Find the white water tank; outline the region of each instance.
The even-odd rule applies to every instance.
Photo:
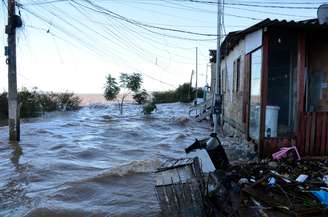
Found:
[[[265,130],[265,137],[277,137],[278,121],[278,116],[280,108],[279,106],[266,106],[266,113]]]

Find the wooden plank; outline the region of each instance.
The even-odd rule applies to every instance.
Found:
[[[316,140],[315,138],[316,142],[316,156],[320,156],[321,154],[321,144],[322,130],[322,126],[321,126],[323,122],[322,117],[323,119],[323,113],[319,112],[318,114],[317,112],[316,121]]]
[[[266,114],[267,96],[268,82],[269,62],[269,36],[268,32],[264,32],[263,37],[262,59],[262,63],[261,84],[261,97],[260,118],[260,125],[259,148],[258,153],[259,151],[259,157],[262,158],[263,156],[264,151],[264,147],[265,125]]]
[[[326,135],[326,124],[327,124],[326,120],[327,116],[326,113],[322,113],[321,120],[321,126],[320,130],[321,135],[320,140],[320,156],[324,156],[325,155],[325,151]]]
[[[307,142],[306,137],[307,139],[306,135],[307,129],[306,131],[307,127],[307,123],[308,117],[306,113],[303,113],[303,144],[304,156],[305,156],[307,151],[306,150],[307,145],[306,147],[306,140]]]
[[[305,156],[310,155],[310,151],[309,149],[310,145],[311,129],[311,116],[308,114],[306,114],[305,123],[306,124],[305,127]]]
[[[316,133],[317,133],[316,137],[317,149],[317,155],[315,156],[319,156],[322,155],[321,151],[322,143],[322,139],[321,139],[323,135],[322,129],[323,127],[322,125],[324,121],[324,113],[321,112],[317,114],[316,129]]]
[[[247,113],[248,113],[247,111],[249,107],[249,97],[250,89],[249,91],[250,85],[250,54],[246,54],[244,58],[244,83],[243,87],[244,87],[243,93],[244,91],[243,98],[243,122],[246,123],[248,118]]]
[[[327,156],[328,154],[328,112],[301,112],[298,125],[297,146],[302,156]]]
[[[297,97],[298,107],[298,112],[300,113],[304,112],[304,105],[305,85],[305,34],[303,33],[299,33],[298,40],[298,45],[297,64],[297,72],[298,88],[297,93],[298,93]]]
[[[316,112],[312,112],[314,113],[311,113],[310,132],[311,133],[310,140],[310,154],[311,156],[316,155],[316,151],[315,153],[316,147],[315,137],[316,135]]]
[[[305,85],[305,34],[303,33],[299,33],[298,36],[297,60],[297,112],[298,110],[297,120],[303,123],[299,123],[298,126],[297,133],[298,131],[298,141],[299,145],[301,148],[302,155],[304,156],[308,154],[308,148],[307,150],[308,145],[307,140],[308,133],[307,128],[308,124],[307,123],[308,117],[304,111],[304,107]]]
[[[326,125],[325,123],[326,131],[324,132],[325,134],[325,154],[327,157],[328,153],[328,125],[327,127],[328,123],[328,112],[326,112]]]
[[[303,154],[301,155],[305,156],[306,155],[305,152],[306,136],[306,116],[303,112],[302,117],[302,121],[303,121],[302,125],[302,129],[300,129],[302,134],[302,142],[301,140],[302,144],[301,143],[302,147]]]
[[[212,100],[211,98],[209,99],[204,102],[200,103],[196,105],[190,106],[190,108],[188,109],[193,110],[201,110],[208,107],[212,105]]]
[[[248,141],[250,137],[249,134],[249,130],[250,108],[250,90],[251,66],[251,55],[250,53],[245,56],[245,78],[244,83],[245,81],[244,90],[244,97],[245,115],[245,127],[246,137]]]
[[[203,120],[207,118],[207,117],[211,115],[212,111],[210,110],[205,111],[207,112],[202,113],[195,117],[195,121],[197,121],[198,122]]]
[[[304,143],[305,145],[304,140],[304,113],[303,113],[299,115],[298,130],[297,136],[296,140],[297,139],[296,145],[302,157],[303,155],[304,157]]]
[[[316,112],[316,117],[315,134],[315,156],[320,156],[321,144],[322,128],[322,122],[323,114],[319,112],[317,114]]]

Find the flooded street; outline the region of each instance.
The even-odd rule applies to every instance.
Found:
[[[141,114],[141,108],[135,105],[126,105],[124,116],[120,116],[116,105],[92,107],[86,107],[77,112],[69,113],[50,113],[41,118],[24,120],[22,126],[22,136],[20,144],[8,144],[8,127],[0,127],[0,217],[17,217],[26,216],[30,217],[55,216],[67,217],[102,216],[159,216],[159,207],[154,190],[155,185],[153,171],[159,166],[161,161],[172,158],[185,157],[184,148],[192,143],[195,137],[202,138],[209,135],[210,129],[207,122],[199,123],[186,120],[188,104],[160,104],[156,113],[148,117]]]

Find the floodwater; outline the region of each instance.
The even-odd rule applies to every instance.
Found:
[[[118,109],[115,105],[86,107],[77,112],[67,113],[50,113],[41,118],[24,120],[21,129],[22,136],[19,144],[8,144],[8,127],[0,127],[0,217],[6,217],[86,217],[106,216],[115,217],[137,217],[159,216],[159,208],[154,189],[155,184],[153,171],[159,166],[161,161],[173,158],[185,157],[184,148],[192,143],[195,138],[203,138],[210,134],[209,124],[205,122],[199,123],[187,120],[188,105],[176,103],[158,105],[158,111],[147,117],[141,114],[141,108],[135,105],[127,105],[123,116],[119,115]]]

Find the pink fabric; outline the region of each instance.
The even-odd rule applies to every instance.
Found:
[[[287,147],[279,148],[281,149],[277,152],[272,154],[272,158],[275,160],[280,160],[282,158],[287,156],[287,154],[290,150],[294,150],[297,155],[298,160],[302,159],[301,158],[296,147],[297,146],[290,146],[292,147]]]

